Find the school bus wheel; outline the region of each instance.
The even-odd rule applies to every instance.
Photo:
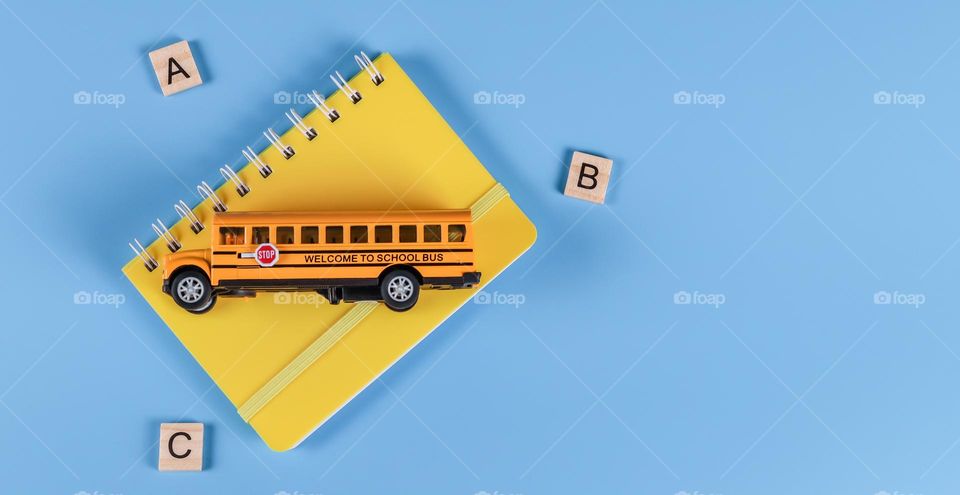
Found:
[[[388,308],[400,312],[408,310],[415,305],[419,297],[420,285],[416,276],[410,271],[406,269],[394,269],[382,277],[380,284],[380,291],[382,299]]]
[[[187,311],[193,314],[203,314],[209,312],[213,308],[217,301],[217,294],[218,293],[214,292],[211,297],[208,303],[200,308],[195,310],[189,310]]]
[[[170,286],[170,294],[177,304],[188,311],[195,313],[203,313],[210,310],[215,302],[215,298],[208,277],[201,270],[188,269],[176,274]]]

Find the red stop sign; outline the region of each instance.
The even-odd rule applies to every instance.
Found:
[[[255,258],[258,264],[263,267],[270,267],[276,264],[279,258],[279,252],[276,246],[271,243],[265,243],[258,246],[255,252]]]

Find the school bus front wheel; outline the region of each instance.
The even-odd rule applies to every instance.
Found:
[[[176,303],[187,311],[198,314],[204,313],[211,310],[216,301],[216,296],[208,278],[202,270],[196,269],[186,269],[179,272],[173,279],[170,285],[169,292]]]

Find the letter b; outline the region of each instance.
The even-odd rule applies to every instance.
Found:
[[[568,196],[600,204],[604,203],[607,188],[612,170],[613,160],[577,151],[573,153],[564,192]]]
[[[595,189],[597,185],[596,177],[599,175],[599,169],[595,166],[588,163],[581,163],[581,167],[577,184],[578,187],[585,189]],[[586,183],[584,179],[589,180],[589,185]],[[589,169],[589,173],[587,173]]]

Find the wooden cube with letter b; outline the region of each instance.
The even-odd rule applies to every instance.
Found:
[[[148,53],[164,96],[168,96],[202,84],[202,80],[191,50],[187,41],[181,41]]]
[[[203,465],[204,423],[162,423],[160,427],[159,455],[158,470],[163,471],[201,471]]]
[[[611,174],[613,161],[609,159],[576,151],[572,157],[564,194],[568,196],[600,204],[604,203],[606,192]]]

